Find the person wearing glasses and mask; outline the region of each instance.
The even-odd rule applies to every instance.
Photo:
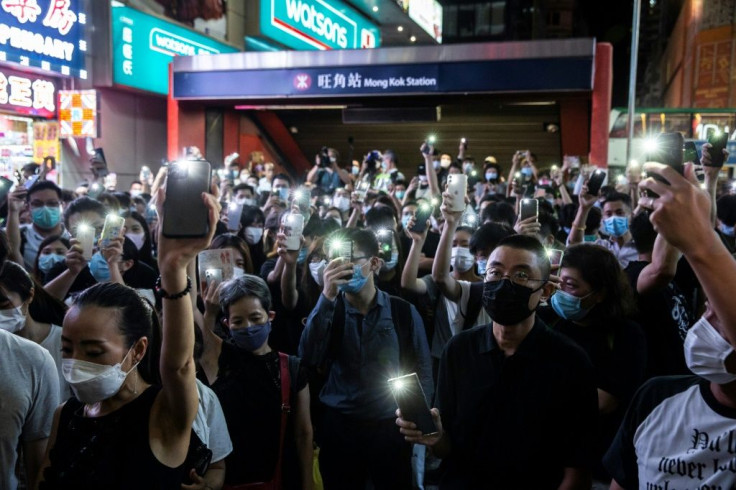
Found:
[[[591,364],[583,351],[562,335],[553,331],[537,318],[535,311],[540,302],[550,296],[555,287],[549,282],[550,265],[545,249],[534,237],[513,235],[502,240],[488,259],[483,290],[483,307],[494,322],[455,334],[445,348],[440,363],[436,407],[431,410],[438,434],[423,436],[412,422],[402,418],[399,410],[396,422],[407,441],[431,446],[436,456],[442,458],[446,469],[439,489],[524,488],[551,489],[589,489],[591,485],[590,469],[597,419],[597,397]]]

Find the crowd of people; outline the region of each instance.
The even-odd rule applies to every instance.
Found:
[[[32,164],[6,197],[0,257],[0,488],[303,489],[590,489],[736,489],[736,305],[730,296],[736,285],[736,197],[704,145],[701,161],[686,165],[684,175],[658,162],[628,168],[625,177],[594,183],[592,169],[566,157],[562,166],[543,167],[530,150],[517,151],[503,168],[493,156],[477,163],[462,141],[455,156],[425,143],[417,150],[415,175],[391,150],[369,152],[362,161],[344,163],[336,149],[324,147],[299,183],[255,152],[247,162],[232,157],[212,173],[212,188],[198,197],[208,212],[207,234],[191,239],[164,235],[167,165],[155,177],[146,171],[126,192],[92,182],[69,191],[36,176]],[[206,250],[226,251],[232,262],[227,277],[204,275],[196,264]],[[110,215],[120,216],[125,224],[116,236],[100,238]],[[388,380],[415,379],[413,398]],[[94,236],[90,250],[84,235]]]

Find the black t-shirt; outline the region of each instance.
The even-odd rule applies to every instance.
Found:
[[[637,293],[637,282],[642,271],[649,263],[644,261],[631,261],[625,271],[637,298],[638,312],[635,319],[643,328],[647,343],[647,377],[666,375],[688,374],[689,372],[685,363],[683,343],[687,333],[693,322],[694,318],[690,303],[674,281],[670,282],[666,287],[658,291],[642,295]]]
[[[240,349],[230,342],[224,342],[218,362],[218,377],[211,387],[220,401],[233,445],[233,451],[226,459],[226,484],[237,484],[270,481],[273,477],[278,457],[281,420],[281,383],[278,352],[274,351],[259,357],[247,351]],[[307,384],[306,371],[299,365],[296,376],[291,371],[291,414],[285,438],[284,459],[282,467],[285,488],[298,488],[300,476],[298,469],[293,433],[293,417],[296,413],[297,395]]]
[[[305,307],[304,302],[297,304],[298,312],[291,311],[285,309],[281,300],[281,288],[280,279],[273,284],[268,283],[268,274],[274,270],[277,261],[276,257],[266,260],[260,270],[260,276],[267,282],[272,298],[272,308],[276,315],[272,323],[272,330],[269,336],[269,345],[272,349],[292,355],[296,355],[304,326],[301,320],[309,314],[304,312]],[[297,288],[301,281],[301,277],[303,264],[298,264],[296,271],[296,280]],[[304,296],[300,294],[300,299]]]
[[[535,325],[512,356],[506,357],[494,338],[491,325],[479,326],[455,335],[444,350],[440,365],[437,400],[444,427],[451,441],[452,452],[443,460],[446,470],[440,489],[529,488],[540,489],[557,489],[566,467],[591,468],[598,408],[593,369],[585,353],[568,338],[548,328],[541,320],[537,319]]]

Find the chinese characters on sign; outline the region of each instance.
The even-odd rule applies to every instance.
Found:
[[[0,73],[0,107],[11,108],[16,112],[49,118],[55,116],[56,106],[56,85],[53,80],[8,69],[2,69]]]
[[[86,42],[84,35],[84,26],[87,16],[77,8],[81,0],[1,0],[0,5],[0,50],[4,55],[4,60],[58,72],[62,74],[86,78],[85,62]]]
[[[43,163],[44,159],[49,156],[54,157],[57,162],[60,158],[59,131],[59,123],[54,121],[47,122],[34,122],[33,127],[34,138],[33,141],[33,161],[36,163]]]

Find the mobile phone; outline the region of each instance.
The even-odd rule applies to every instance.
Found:
[[[463,149],[467,151],[468,147],[467,139],[463,137],[462,139],[461,137],[461,143],[463,147]]]
[[[101,241],[100,243],[101,247],[108,247],[113,239],[121,236],[123,228],[125,224],[125,219],[118,215],[112,213],[107,215],[105,221],[101,236]]]
[[[416,372],[407,375],[389,379],[388,382],[395,400],[401,412],[402,418],[407,421],[413,422],[418,430],[424,435],[430,435],[437,434],[438,430],[433,419],[423,390]]]
[[[0,177],[0,203],[5,201],[10,190],[14,184],[11,180],[5,177]]]
[[[23,187],[24,186],[26,190],[30,190],[33,185],[37,182],[39,178],[39,174],[34,174],[27,180],[23,183]]]
[[[712,133],[708,140],[712,147],[708,150],[711,158],[711,164],[708,166],[715,167],[722,167],[724,163],[723,149],[725,149],[727,144],[728,134],[725,132],[720,131],[716,133]]]
[[[287,250],[292,251],[299,250],[301,246],[301,237],[304,227],[304,218],[303,214],[290,212],[284,215],[281,226],[282,231],[286,236],[286,246]]]
[[[429,145],[430,145],[426,139],[424,142],[424,143],[421,148],[421,152],[425,155],[429,155],[430,153]]]
[[[97,199],[99,196],[103,191],[103,186],[97,182],[93,183],[89,186],[87,196],[93,199]]]
[[[546,252],[552,267],[559,267],[564,255],[564,251],[557,249],[547,249]]]
[[[588,189],[588,194],[595,196],[599,196],[598,195],[607,175],[606,170],[598,169],[593,172],[588,181],[587,187]]]
[[[230,202],[228,205],[227,216],[228,220],[227,227],[228,230],[237,232],[240,228],[240,222],[242,214],[243,209],[243,205],[234,202]]]
[[[426,168],[425,164],[419,164],[417,167],[417,176],[422,177],[422,176],[426,176]]]
[[[700,161],[695,143],[690,141],[684,143],[683,152],[683,162],[692,162],[696,165],[700,165]]]
[[[522,186],[521,182],[522,182],[522,173],[517,171],[514,175],[513,180],[514,187],[516,195],[517,194],[524,194],[525,190],[525,186]]]
[[[333,237],[328,244],[328,257],[330,261],[340,258],[349,263],[352,263],[353,259],[353,243],[351,240],[341,237]]]
[[[379,258],[380,258],[388,262],[391,258],[393,247],[393,231],[389,229],[381,229],[377,230],[375,234],[379,245]]]
[[[414,227],[410,230],[417,233],[423,233],[426,229],[427,221],[433,213],[434,209],[432,205],[426,202],[422,202],[419,206],[415,214],[415,220]]]
[[[213,285],[216,286],[222,282],[223,278],[223,273],[222,269],[210,268],[205,270],[205,281],[208,288]]]
[[[196,238],[206,236],[209,231],[209,211],[201,196],[202,192],[210,192],[211,166],[207,160],[187,160],[173,163],[169,168],[166,183],[166,199],[164,203],[164,211],[162,229],[163,235],[170,238]]]
[[[465,210],[466,202],[465,203],[467,188],[468,176],[464,174],[448,174],[447,190],[452,196],[451,209],[456,212]]]
[[[75,235],[82,249],[82,254],[86,261],[90,261],[92,257],[93,253],[95,234],[95,229],[91,226],[85,223],[81,223],[77,225]]]
[[[684,142],[682,134],[678,132],[669,132],[667,133],[660,133],[657,138],[658,152],[660,155],[660,161],[666,165],[670,166],[680,174],[684,175],[683,154],[683,150]]]
[[[520,220],[524,220],[533,217],[536,219],[538,218],[538,206],[539,202],[535,199],[526,198],[521,200],[520,209]]]
[[[361,203],[364,202],[368,191],[370,188],[370,183],[365,181],[358,183],[355,192],[356,196],[356,200]]]
[[[305,216],[310,215],[310,202],[311,194],[309,190],[303,187],[300,187],[293,192],[292,197],[292,203],[297,205],[301,214]]]

